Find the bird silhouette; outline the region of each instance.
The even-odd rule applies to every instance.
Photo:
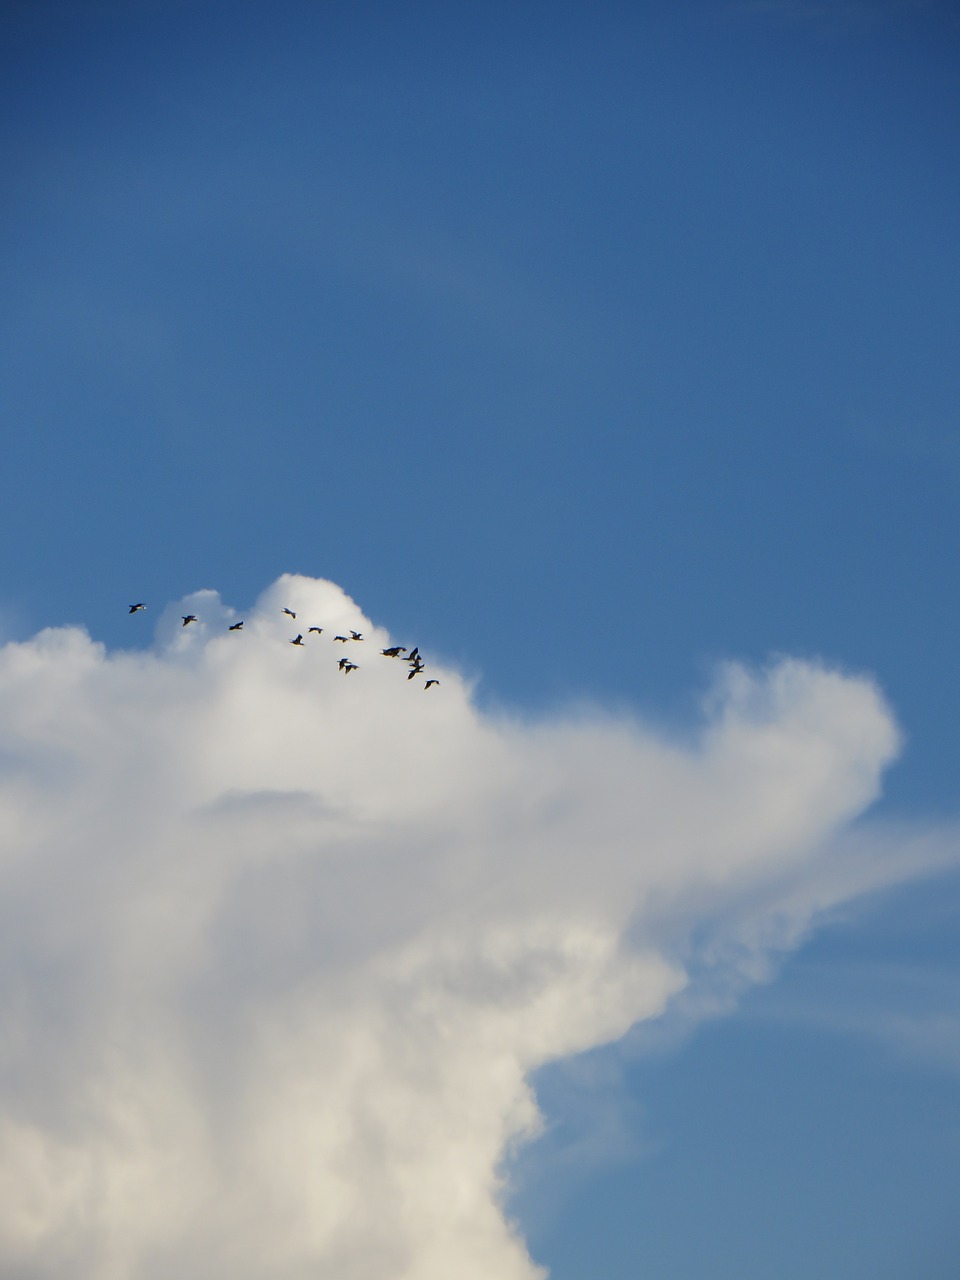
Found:
[[[288,608],[284,607],[281,612],[289,616],[293,619],[296,619],[296,613]]]
[[[381,650],[382,654],[391,658],[395,658],[405,651],[405,647],[399,646],[394,646],[396,647],[386,648]]]
[[[363,637],[361,633],[351,629],[351,634],[350,638],[355,641],[362,641]]]
[[[347,644],[349,638],[345,636],[341,635],[336,635],[334,638],[334,642],[339,641]]]
[[[419,648],[415,647],[413,651],[410,652],[406,660],[411,664],[415,664],[420,661],[419,656]]]
[[[419,664],[411,668],[406,679],[411,680],[421,672],[424,668],[424,664]]]
[[[429,679],[425,682],[424,689],[426,690],[433,686],[438,686],[440,683],[438,679]]]
[[[182,627],[185,627],[191,623],[198,621],[196,615],[186,615],[182,617]]]
[[[129,615],[146,609],[146,604],[142,602],[129,605]]]
[[[343,660],[339,665],[344,674],[347,675],[352,671],[358,669],[357,665],[347,660]]]
[[[303,646],[303,639],[302,634],[298,634],[295,638],[290,641],[291,644],[298,646]]]
[[[240,621],[236,623],[229,626],[228,631],[237,631],[243,628],[244,622]]]
[[[316,626],[308,627],[308,634],[313,633],[321,634],[324,628]]]

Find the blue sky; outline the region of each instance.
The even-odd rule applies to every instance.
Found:
[[[0,411],[7,426],[0,507],[0,632],[24,640],[43,627],[77,622],[111,646],[130,645],[127,601],[168,602],[206,586],[243,610],[283,571],[332,579],[397,636],[415,635],[476,681],[480,706],[530,717],[584,703],[645,717],[682,738],[717,662],[792,654],[873,675],[906,736],[874,815],[890,824],[955,820],[957,753],[958,370],[960,25],[949,3],[390,5],[386,3],[48,3],[3,8],[0,131],[4,156]],[[960,1138],[957,872],[850,905],[783,960],[780,976],[654,1046],[638,1033],[607,1054],[595,1087],[547,1067],[540,1096],[557,1127],[526,1155],[515,1209],[535,1257],[558,1279],[809,1276],[945,1279],[960,1252],[954,1211]],[[590,1118],[598,1091],[628,1137],[561,1176],[564,1104]]]

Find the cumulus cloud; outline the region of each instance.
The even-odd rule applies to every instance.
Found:
[[[160,617],[152,649],[108,652],[79,629],[54,629],[0,649],[0,1272],[29,1279],[140,1280],[337,1276],[341,1280],[531,1280],[542,1275],[504,1211],[503,1158],[540,1123],[529,1077],[542,1064],[612,1041],[661,1012],[704,970],[757,978],[771,949],[795,944],[817,912],[899,872],[845,831],[875,797],[899,736],[881,696],[869,681],[786,659],[757,674],[732,666],[720,675],[696,737],[681,742],[633,721],[595,713],[529,723],[481,714],[457,671],[429,667],[442,683],[431,691],[377,651],[394,641],[332,583],[286,575],[264,593],[239,633],[226,630],[236,616],[209,590],[185,598]],[[345,652],[360,668],[346,677],[336,667]],[[350,627],[364,633],[363,642],[334,643]]]

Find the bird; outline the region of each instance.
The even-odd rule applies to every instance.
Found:
[[[424,688],[425,690],[430,688],[432,686],[438,686],[440,683],[438,679],[428,679],[425,683]]]
[[[236,623],[229,626],[228,631],[237,631],[243,628],[244,622],[240,621]]]
[[[358,669],[357,664],[348,661],[344,661],[340,663],[340,668],[346,676],[352,671]]]
[[[411,668],[406,679],[411,680],[421,672],[424,668],[422,663]]]
[[[415,646],[415,649],[410,652],[406,660],[413,665],[419,662],[419,648]]]
[[[302,634],[298,634],[295,638],[290,641],[291,644],[298,646],[303,646],[303,639]]]
[[[318,634],[318,635],[322,633],[323,629],[324,628],[316,626],[312,626],[308,628],[308,634],[314,632]]]
[[[144,602],[129,605],[129,614],[133,614],[142,610],[145,610],[147,606]]]
[[[182,617],[182,627],[185,627],[191,623],[198,621],[196,615],[186,615]]]
[[[362,641],[363,637],[361,633],[351,629],[351,639],[355,641]]]
[[[284,607],[281,612],[289,616],[293,619],[296,619],[296,613],[288,608]]]
[[[336,635],[334,638],[334,642],[339,641],[344,643],[348,643],[348,637],[341,635]]]
[[[382,654],[391,658],[395,658],[405,651],[405,647],[401,646],[394,646],[396,647],[386,648],[381,650]]]

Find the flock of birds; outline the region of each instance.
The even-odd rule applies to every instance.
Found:
[[[409,664],[410,669],[406,680],[413,680],[425,670],[425,665],[420,655],[418,646],[410,651],[404,646],[393,646],[379,650],[382,656],[392,659],[401,659]],[[349,635],[335,635],[332,641],[346,643],[363,642],[364,638],[361,632],[349,629]],[[346,675],[359,669],[358,665],[345,656],[339,658],[338,669]],[[148,608],[145,602],[137,602],[129,606],[129,614],[135,614]],[[198,621],[196,614],[181,615],[183,628]],[[304,647],[304,635],[299,633],[289,642],[296,647]],[[425,691],[440,684],[439,679],[429,677],[424,684]],[[244,625],[242,620],[228,626],[227,631],[241,631]],[[307,633],[323,634],[325,628],[318,626],[309,626]],[[296,612],[285,607],[280,611],[295,621],[297,617]]]

